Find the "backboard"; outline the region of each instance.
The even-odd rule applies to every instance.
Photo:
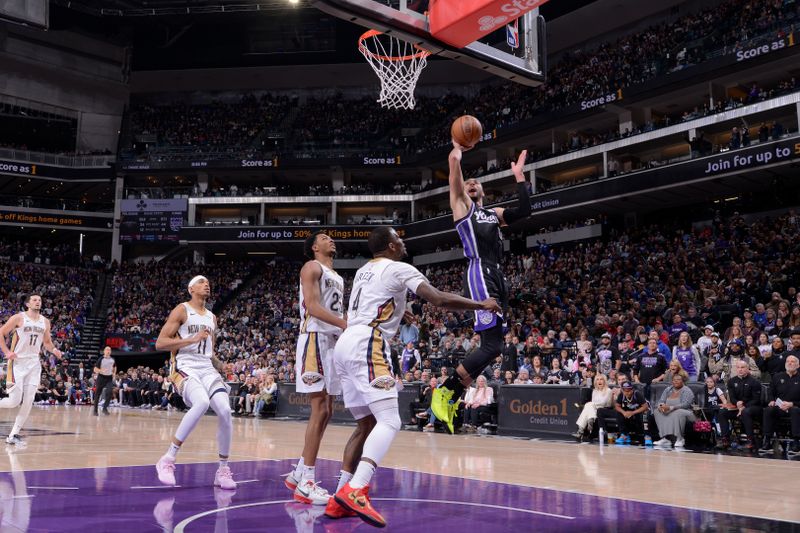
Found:
[[[545,31],[543,18],[538,15],[538,8],[528,12],[517,19],[517,31],[508,30],[505,23],[498,23],[495,30],[484,37],[461,48],[446,43],[432,36],[428,14],[429,0],[311,0],[311,5],[329,14],[365,27],[383,32],[416,45],[438,56],[459,61],[496,75],[524,85],[537,86],[545,81],[546,63]],[[518,45],[512,49],[511,43]]]

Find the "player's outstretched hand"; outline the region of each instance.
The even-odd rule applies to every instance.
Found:
[[[52,353],[59,359],[61,359],[63,356],[63,352],[60,350],[56,348],[57,349],[54,349]]]
[[[511,169],[515,177],[517,182],[521,182],[525,181],[524,171],[523,170],[525,163],[527,155],[527,150],[523,150],[520,154],[517,161],[511,163]]]
[[[502,309],[494,298],[489,298],[480,302],[482,306],[481,308],[484,310],[490,311],[498,313],[502,312]]]

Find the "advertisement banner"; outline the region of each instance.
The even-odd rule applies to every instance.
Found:
[[[291,382],[280,382],[278,386],[278,403],[276,416],[293,418],[308,419],[311,411],[309,394],[297,393],[295,383]],[[404,390],[400,391],[398,395],[399,408],[401,420],[405,424],[409,423],[412,415],[410,406],[412,402],[418,399],[420,388],[420,383],[406,384]],[[332,422],[339,423],[353,423],[354,421],[349,411],[344,406],[341,396],[334,397]]]
[[[114,176],[113,168],[90,168],[58,167],[33,163],[24,163],[4,160],[0,160],[0,174],[7,174],[21,176],[52,177],[50,178],[85,180],[111,180]]]
[[[180,232],[180,240],[185,240],[190,242],[199,241],[228,242],[240,242],[303,241],[313,233],[320,230],[335,240],[354,241],[366,241],[374,226],[307,226],[301,227],[279,226],[265,226],[243,229],[239,227],[219,227],[215,228],[201,227],[183,227]],[[405,236],[405,230],[396,228],[398,234],[401,238]]]
[[[576,422],[581,410],[576,406],[581,404],[581,388],[576,386],[544,385],[503,385],[500,390],[498,402],[498,434],[529,437],[549,437],[554,438],[569,437],[576,429]]]
[[[68,229],[88,229],[112,231],[112,224],[113,218],[109,216],[93,216],[81,214],[72,214],[68,211],[57,211],[49,212],[43,209],[25,208],[16,209],[9,207],[2,207],[0,211],[0,222],[22,226],[47,226]]]

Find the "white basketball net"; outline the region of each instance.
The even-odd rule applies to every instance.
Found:
[[[377,101],[383,108],[398,109],[414,109],[415,105],[414,90],[422,70],[426,65],[429,52],[407,42],[383,33],[372,30],[362,35],[359,41],[359,50],[364,56],[380,79],[381,85],[380,95]]]

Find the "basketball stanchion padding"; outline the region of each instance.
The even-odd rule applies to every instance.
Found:
[[[381,87],[378,103],[383,107],[394,109],[413,109],[415,105],[414,91],[421,72],[426,65],[430,52],[410,43],[375,30],[369,30],[360,37],[358,47],[380,79]]]
[[[462,48],[484,36],[498,29],[547,2],[549,0],[430,0],[429,13],[430,34],[438,40],[455,47]]]

